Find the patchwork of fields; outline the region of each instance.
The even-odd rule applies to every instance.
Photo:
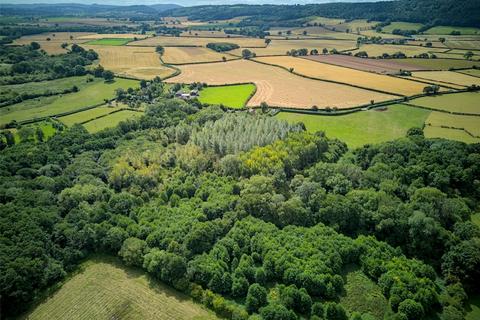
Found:
[[[132,46],[139,46],[154,47],[158,45],[167,47],[186,46],[200,46],[205,47],[209,43],[221,43],[226,41],[225,38],[220,38],[216,37],[212,38],[188,37],[177,37],[159,36],[155,36],[157,37],[152,37],[142,40],[132,42],[127,45]],[[228,42],[237,44],[241,47],[265,47],[265,42],[263,39],[253,38],[229,38]]]
[[[412,75],[415,78],[434,81],[446,84],[450,84],[462,86],[480,85],[480,78],[471,76],[464,74],[456,72],[448,71],[424,71],[420,72],[413,72]]]
[[[162,55],[162,59],[165,63],[170,64],[187,64],[191,63],[212,62],[217,62],[222,61],[223,57],[227,60],[231,60],[237,58],[227,53],[219,53],[204,47],[167,47],[164,54]]]

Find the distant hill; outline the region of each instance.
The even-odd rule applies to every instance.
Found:
[[[476,0],[401,0],[395,1],[344,3],[339,2],[307,5],[232,5],[185,7],[165,11],[161,15],[186,16],[192,19],[209,20],[215,20],[228,19],[239,16],[247,16],[254,17],[249,22],[259,25],[272,22],[281,22],[288,25],[289,21],[293,21],[315,15],[334,18],[355,19],[366,19],[380,21],[395,20],[436,25],[447,25],[480,27],[480,1]]]

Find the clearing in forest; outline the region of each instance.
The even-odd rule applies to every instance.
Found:
[[[409,104],[426,107],[439,110],[444,110],[450,112],[466,113],[471,114],[476,114],[480,115],[480,92],[464,92],[460,93],[439,95],[424,97],[416,99],[409,101]]]
[[[393,140],[405,136],[408,130],[413,127],[422,127],[430,111],[403,105],[393,105],[384,110],[375,110],[361,111],[345,115],[337,116],[312,115],[287,112],[280,112],[276,117],[279,119],[286,120],[292,123],[303,122],[307,130],[313,132],[320,131],[324,131],[329,138],[337,138],[347,143],[350,149],[360,147],[366,144],[373,144]]]
[[[114,258],[106,257],[95,257],[81,266],[81,271],[74,275],[58,290],[41,303],[30,313],[23,318],[31,320],[54,320],[65,319],[76,320],[99,319],[135,319],[208,320],[219,319],[186,296],[152,279],[141,270],[127,267]]]
[[[446,84],[446,85],[451,84],[463,86],[480,85],[480,78],[456,72],[450,71],[422,71],[420,72],[413,72],[412,77],[425,80],[430,80]]]
[[[99,56],[99,64],[103,66],[104,68],[112,71],[119,75],[129,76],[141,79],[152,79],[158,76],[162,78],[168,77],[176,71],[161,64],[160,57],[153,47],[140,47],[118,46],[89,46],[83,45],[84,48],[95,50]]]
[[[214,85],[233,84],[252,82],[256,84],[257,90],[247,106],[259,106],[263,101],[273,106],[308,109],[315,105],[320,109],[329,107],[346,108],[369,104],[371,100],[378,101],[394,100],[396,96],[375,92],[349,86],[304,78],[277,67],[262,64],[246,60],[236,60],[222,63],[187,65],[179,66],[182,72],[178,76],[168,79],[168,82],[183,83],[203,82]]]
[[[320,63],[306,59],[285,56],[283,57],[267,57],[257,58],[256,60],[266,63],[280,66],[289,69],[293,68],[293,72],[310,77],[325,80],[347,83],[355,86],[359,86],[364,88],[382,91],[391,94],[403,95],[408,96],[421,93],[425,86],[424,84],[394,77],[341,67],[328,64]]]
[[[200,93],[199,102],[214,105],[223,105],[227,107],[238,109],[243,108],[246,104],[251,95],[255,89],[255,85],[251,84],[243,84],[239,85],[222,86],[214,87],[208,87],[201,90]]]
[[[56,115],[61,113],[70,112],[84,108],[102,103],[106,99],[110,99],[114,97],[116,89],[120,88],[137,87],[139,81],[116,78],[114,82],[110,83],[106,83],[101,79],[96,79],[92,82],[88,83],[85,87],[74,93],[56,95],[47,97],[42,97],[35,99],[26,100],[20,103],[15,104],[0,108],[0,124],[6,124],[13,120],[21,121]]]
[[[165,52],[162,56],[163,61],[168,64],[187,64],[191,63],[214,62],[219,62],[223,60],[223,56],[227,60],[235,59],[235,57],[227,53],[219,53],[204,47],[166,47]]]

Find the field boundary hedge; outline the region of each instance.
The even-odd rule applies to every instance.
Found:
[[[454,127],[443,125],[439,126],[435,126],[429,123],[425,123],[425,126],[441,128],[454,130],[458,130],[463,131],[467,134],[474,138],[480,138],[480,136],[477,136],[473,134],[466,129],[461,127]]]
[[[91,119],[81,122],[78,123],[82,125],[92,121],[100,119],[113,114],[123,111],[132,111],[141,113],[145,113],[141,110],[135,109],[133,108],[124,107],[116,109],[115,110],[109,113],[101,115]]]
[[[237,56],[229,54],[231,56],[235,58],[225,61],[221,60],[211,61],[198,62],[182,63],[165,63],[166,65],[175,66],[195,65],[204,64],[223,63],[225,63],[231,61],[241,60],[242,58],[239,56]]]

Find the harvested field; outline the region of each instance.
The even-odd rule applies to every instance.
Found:
[[[223,31],[219,31],[215,30],[216,31],[204,30],[189,30],[187,31],[183,31],[180,35],[180,36],[185,37],[196,37],[217,38],[233,38],[242,37],[244,36],[232,34],[227,34]]]
[[[425,126],[424,133],[425,137],[430,138],[441,138],[459,141],[467,143],[480,143],[480,138],[475,138],[470,135],[463,130],[452,129],[446,128],[429,126]]]
[[[301,39],[299,40],[274,40],[265,48],[252,48],[251,50],[257,54],[257,56],[280,55],[286,55],[286,53],[292,49],[300,49],[305,48],[309,50],[316,49],[321,52],[325,47],[329,50],[336,49],[339,51],[348,50],[356,48],[356,41],[348,40],[328,40],[306,39]],[[242,49],[231,50],[231,54],[241,55]]]
[[[308,23],[313,24],[315,23],[325,25],[336,25],[341,23],[345,21],[344,19],[339,19],[322,17],[314,16],[309,19]]]
[[[107,128],[111,128],[117,126],[120,122],[125,121],[129,119],[134,119],[139,117],[143,115],[142,112],[127,110],[121,110],[123,111],[116,112],[94,120],[85,123],[84,126],[90,133],[94,133],[102,130]]]
[[[110,99],[114,97],[116,88],[122,88],[135,87],[138,85],[138,81],[117,78],[113,83],[106,83],[102,80],[97,79],[82,88],[78,92],[66,94],[27,100],[20,103],[14,104],[6,107],[0,108],[0,124],[6,124],[13,120],[21,121],[50,116],[62,113],[75,111],[87,107],[102,103],[106,99]]]
[[[447,47],[455,49],[478,50],[480,50],[480,41],[475,41],[451,40],[447,40],[445,43]]]
[[[356,148],[368,144],[384,142],[405,136],[408,130],[412,127],[421,127],[428,116],[430,111],[403,105],[391,105],[384,111],[379,111],[373,110],[356,112],[348,115],[334,116],[313,115],[285,112],[280,112],[276,117],[293,123],[302,122],[304,123],[308,131],[314,132],[319,131],[324,131],[328,137],[337,138],[347,143],[350,148]]]
[[[423,83],[426,85],[437,85],[441,87],[440,89],[442,89],[439,91],[445,91],[445,90],[449,91],[454,90],[461,90],[465,89],[465,86],[458,85],[449,83],[447,85],[447,83],[431,80],[426,79],[422,79],[410,76],[401,76],[401,78],[402,78]]]
[[[419,72],[413,72],[412,75],[414,78],[430,80],[441,82],[447,84],[454,84],[464,86],[469,86],[475,84],[480,86],[480,78],[475,77],[451,71],[421,71]]]
[[[435,112],[431,112],[425,123],[432,126],[437,127],[447,127],[459,129],[464,129],[477,138],[480,137],[480,117],[476,116],[458,115],[454,115],[442,112],[437,112],[433,111]]]
[[[446,49],[432,48],[426,48],[418,46],[398,45],[392,45],[384,44],[386,45],[374,44],[367,44],[362,46],[357,50],[353,52],[353,54],[360,51],[364,51],[368,53],[369,57],[376,57],[380,56],[385,53],[390,55],[399,52],[403,52],[406,56],[411,57],[424,53],[437,52],[442,52]]]
[[[399,62],[399,59],[371,59],[359,58],[351,56],[343,55],[316,55],[304,57],[313,61],[321,62],[365,71],[387,74],[392,74],[397,73],[401,70],[408,70],[412,71],[417,70],[422,70],[422,68],[413,64],[403,63]]]
[[[480,70],[478,69],[469,69],[467,70],[461,70],[457,71],[457,72],[469,75],[471,76],[480,77]]]
[[[60,54],[68,51],[60,46],[64,43],[66,43],[70,45],[74,43],[79,44],[89,41],[87,40],[81,40],[77,37],[86,36],[92,33],[74,32],[59,32],[57,33],[47,33],[25,36],[15,40],[13,44],[22,45],[27,45],[34,41],[40,44],[41,48],[50,54]],[[49,41],[45,40],[49,37]],[[72,39],[69,38],[72,37]]]
[[[253,98],[249,101],[248,106],[258,106],[262,102],[266,102],[272,106],[277,106],[297,108],[309,108],[315,105],[321,108],[330,107],[347,108],[370,103],[370,100],[381,101],[397,98],[393,96],[352,87],[320,81],[307,79],[290,73],[283,69],[246,60],[236,60],[224,63],[190,65],[180,66],[182,73],[174,78],[170,78],[168,82],[186,83],[199,82],[219,85],[252,82],[256,84],[257,90]]]
[[[85,39],[89,40],[98,39],[131,39],[135,38],[139,39],[143,39],[148,37],[148,35],[136,34],[131,33],[129,34],[92,34],[79,37],[78,39]]]
[[[306,59],[284,56],[286,57],[271,57],[257,58],[256,60],[267,63],[281,66],[288,69],[293,68],[294,72],[303,75],[319,79],[346,83],[357,86],[369,89],[374,89],[394,94],[403,95],[407,96],[422,93],[425,85],[415,82],[403,79],[356,70],[317,62]]]
[[[218,38],[184,37],[178,37],[159,36],[155,37],[152,37],[142,40],[132,42],[127,45],[132,46],[149,46],[154,47],[158,45],[167,46],[205,46],[209,43],[214,42],[216,43],[221,42],[225,42],[225,38]],[[227,42],[235,43],[242,47],[264,47],[265,43],[263,39],[253,38],[230,38]]]
[[[105,106],[101,106],[96,108],[76,113],[62,117],[57,119],[67,126],[71,126],[78,123],[83,123],[93,119],[100,116],[106,115],[115,111],[117,108]]]
[[[470,68],[476,65],[480,66],[479,62],[465,60],[447,59],[427,59],[411,58],[407,59],[397,59],[385,60],[395,62],[395,64],[404,65],[403,69],[408,70],[407,68],[413,67],[422,70],[448,70],[451,68]]]
[[[392,33],[392,32],[397,29],[406,31],[413,30],[417,31],[424,25],[419,23],[399,22],[391,22],[390,24],[382,28],[382,32],[387,33]]]
[[[162,55],[162,59],[165,63],[170,64],[184,64],[206,62],[213,62],[222,61],[223,56],[228,60],[237,58],[227,53],[219,53],[204,47],[167,47],[163,56]]]
[[[194,302],[188,297],[149,277],[142,270],[124,266],[121,262],[114,258],[106,257],[96,257],[82,264],[80,273],[74,275],[56,292],[51,295],[23,318],[34,320],[56,320],[65,319],[76,320],[99,319],[142,319],[149,320],[153,319],[186,320],[208,320],[217,319],[217,317]]]
[[[480,92],[461,92],[463,93],[448,94],[425,97],[420,98],[412,100],[408,103],[415,105],[427,107],[435,109],[461,113],[476,114],[480,115]]]
[[[155,52],[155,48],[151,47],[108,46],[82,46],[88,49],[94,49],[99,55],[99,63],[105,68],[114,72],[119,75],[129,76],[141,79],[152,79],[157,76],[164,78],[173,74],[175,70],[162,65],[159,55]]]
[[[425,34],[436,35],[449,35],[454,31],[458,31],[463,35],[473,35],[480,34],[480,29],[478,28],[468,27],[464,27],[442,26],[438,26],[429,29],[424,32]]]

